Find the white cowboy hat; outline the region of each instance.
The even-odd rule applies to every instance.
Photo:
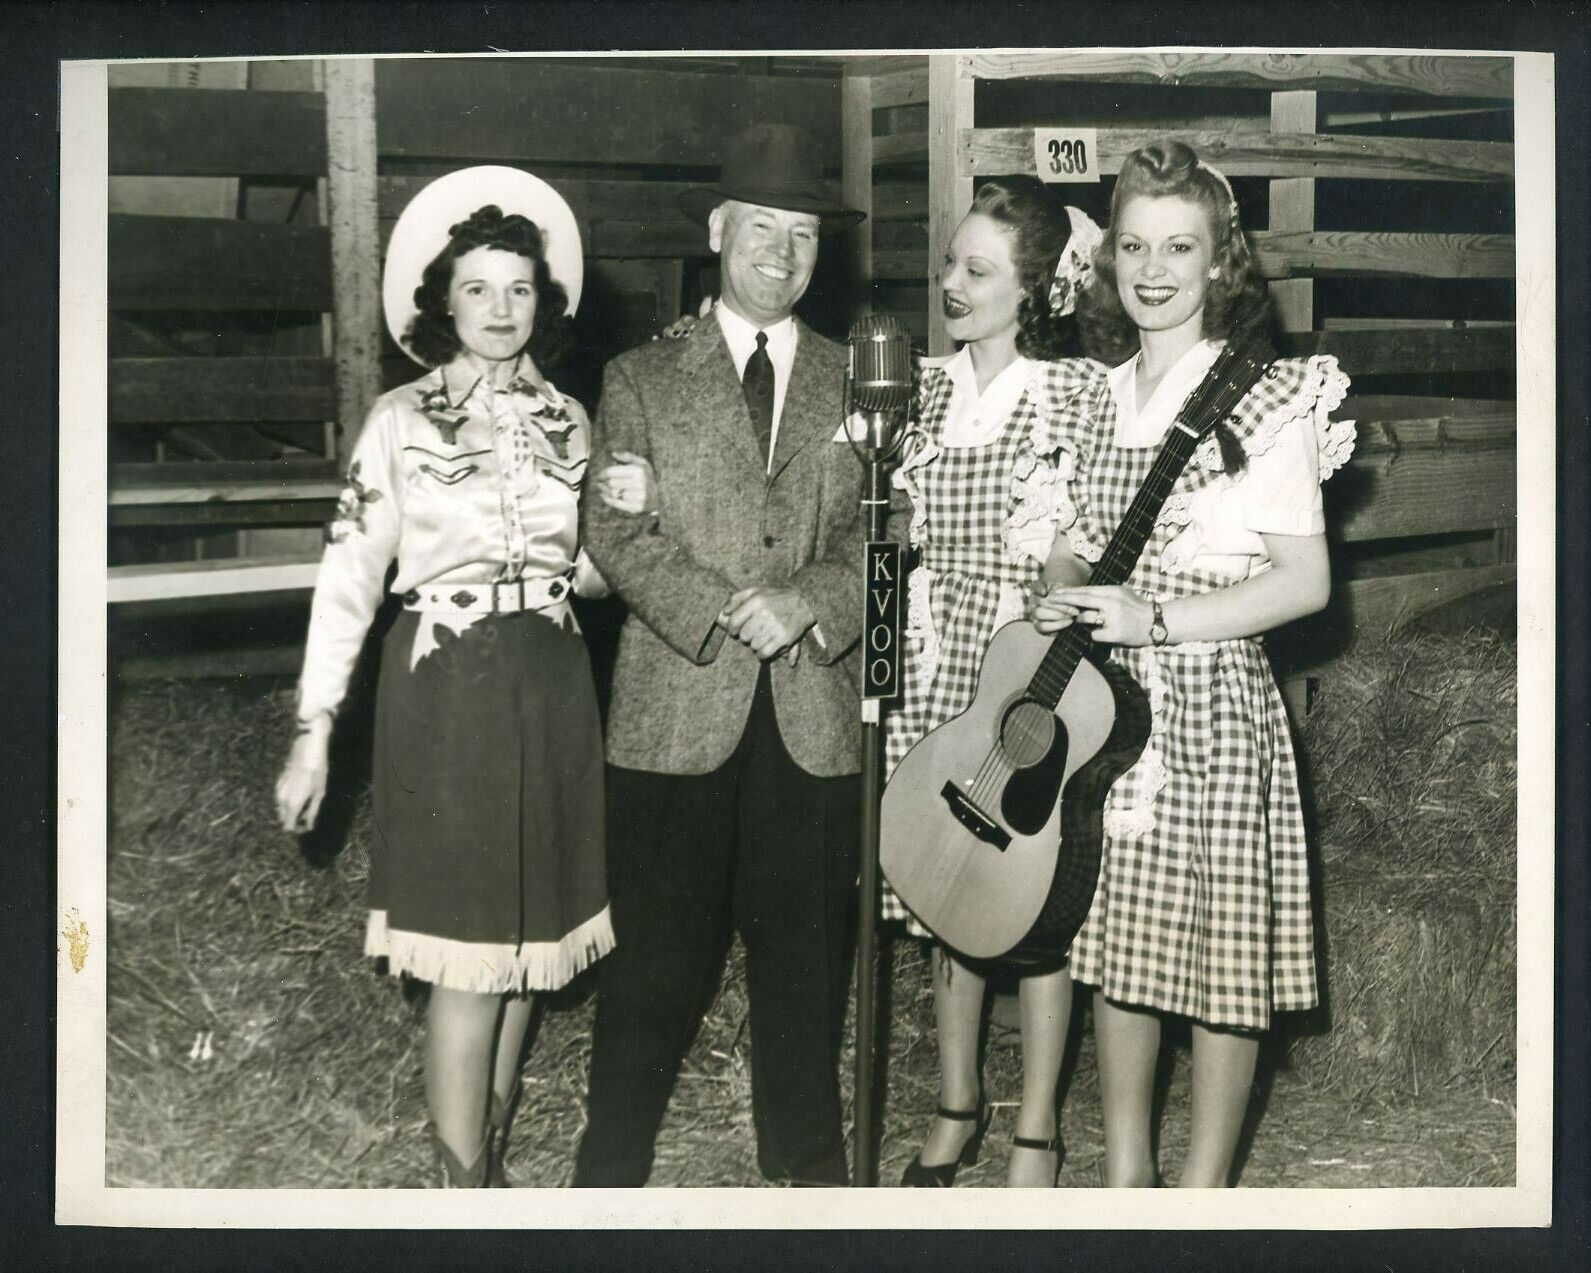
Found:
[[[426,185],[406,206],[395,225],[387,249],[382,288],[385,317],[391,338],[415,361],[422,362],[406,344],[406,334],[418,310],[413,298],[425,268],[448,242],[450,227],[466,220],[481,207],[493,203],[506,214],[520,214],[532,221],[541,230],[550,277],[568,294],[567,313],[573,314],[579,301],[583,276],[583,254],[578,226],[570,206],[551,185],[526,171],[506,166],[482,165],[451,172]]]

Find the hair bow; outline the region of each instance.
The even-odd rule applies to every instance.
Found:
[[[1048,296],[1050,310],[1057,315],[1069,315],[1075,310],[1078,295],[1085,289],[1091,276],[1093,256],[1103,238],[1102,230],[1086,213],[1073,206],[1067,206],[1066,210],[1071,226],[1070,237],[1057,265]]]

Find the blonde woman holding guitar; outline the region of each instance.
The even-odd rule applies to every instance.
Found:
[[[1322,609],[1330,590],[1319,483],[1346,460],[1354,440],[1353,424],[1328,420],[1349,384],[1332,357],[1277,361],[1183,469],[1125,586],[1089,586],[1086,581],[1188,399],[1226,343],[1239,344],[1268,321],[1268,298],[1242,231],[1230,185],[1185,146],[1168,140],[1130,155],[1114,187],[1109,227],[1078,317],[1088,352],[1110,365],[1108,407],[1062,444],[1069,460],[1059,535],[1045,574],[1053,586],[1034,588],[1027,613],[1043,634],[1080,623],[1146,691],[1154,713],[1149,741],[1138,761],[1114,784],[1104,808],[1102,863],[1093,905],[1070,950],[1074,980],[1093,987],[1109,1186],[1149,1186],[1160,1179],[1152,1151],[1151,1110],[1163,1015],[1192,1019],[1192,1130],[1179,1186],[1226,1186],[1251,1089],[1259,1038],[1276,1013],[1317,1003],[1313,931],[1297,769],[1283,705],[1258,637],[1268,630]]]
[[[915,422],[895,481],[912,499],[911,543],[921,559],[909,582],[909,630],[903,701],[886,722],[886,757],[892,769],[926,733],[966,710],[977,684],[984,649],[999,625],[1022,617],[1026,589],[1037,579],[1054,532],[1049,497],[1060,480],[1053,461],[1056,412],[1084,412],[1104,400],[1099,369],[1079,358],[1062,358],[1074,345],[1072,309],[1100,231],[1033,177],[1002,177],[983,184],[947,248],[941,298],[948,332],[962,347],[952,359],[924,368]],[[941,1069],[938,1114],[901,1184],[941,1188],[953,1184],[959,1167],[975,1163],[990,1119],[978,1069],[978,1043],[988,964],[958,956],[939,944],[933,954],[933,983]],[[1024,968],[1019,992],[1024,1082],[1007,1177],[1011,1185],[1054,1186],[1059,1168],[1055,1095],[1072,1003],[1064,958]],[[932,934],[886,889],[885,919],[904,919],[917,936]]]

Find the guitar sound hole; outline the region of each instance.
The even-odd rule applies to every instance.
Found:
[[[1055,737],[1056,719],[1052,712],[1042,704],[1029,699],[1019,699],[1007,709],[1001,723],[1000,739],[1002,748],[1010,762],[1018,768],[1028,768],[1040,762],[1049,752]]]

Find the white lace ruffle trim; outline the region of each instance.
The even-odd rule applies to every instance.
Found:
[[[1302,385],[1286,401],[1263,416],[1257,426],[1242,439],[1243,452],[1252,460],[1270,451],[1286,426],[1305,418],[1313,425],[1318,455],[1318,481],[1325,482],[1349,460],[1356,440],[1356,423],[1351,420],[1330,420],[1330,413],[1340,407],[1350,387],[1349,378],[1332,355],[1316,355],[1306,359]],[[1162,569],[1174,572],[1184,568],[1202,549],[1207,537],[1192,522],[1191,496],[1179,493],[1171,496],[1157,517],[1157,524],[1180,527],[1179,532],[1166,544],[1161,557]],[[1191,464],[1208,472],[1219,472],[1223,466],[1217,438],[1212,433],[1197,446]]]
[[[1150,834],[1156,826],[1154,804],[1166,782],[1166,771],[1161,749],[1164,737],[1164,708],[1169,689],[1152,646],[1143,649],[1145,658],[1140,680],[1149,700],[1152,716],[1150,737],[1138,761],[1112,788],[1103,815],[1103,828],[1106,835],[1118,838],[1137,838]]]

